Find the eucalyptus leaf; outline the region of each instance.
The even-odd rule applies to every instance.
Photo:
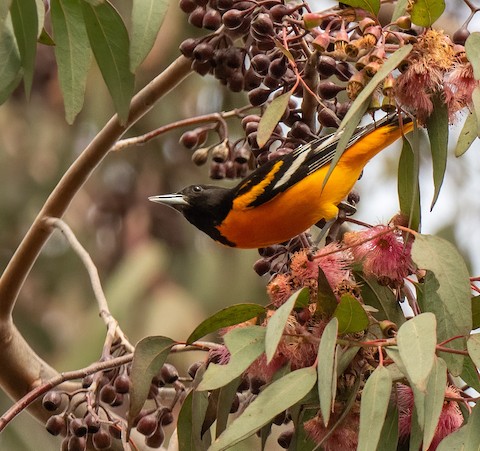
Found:
[[[377,448],[388,408],[392,386],[392,382],[390,373],[383,365],[379,365],[374,371],[367,380],[362,393],[360,412],[359,441],[357,451],[370,451]]]
[[[367,276],[363,273],[358,271],[354,271],[355,279],[359,282],[362,298],[365,303],[377,309],[379,313],[372,313],[372,316],[379,321],[387,319],[399,326],[405,322],[405,317],[394,293],[391,288],[379,284],[376,278],[371,276]]]
[[[468,37],[465,43],[465,49],[467,57],[469,61],[472,65],[474,73],[475,80],[480,80],[480,32],[472,32]]]
[[[87,76],[91,58],[91,52],[82,12],[80,0],[51,0],[51,16],[54,35],[56,41],[55,54],[58,67],[59,80],[64,100],[66,119],[68,123],[72,124],[76,116],[83,107],[84,98]]]
[[[417,235],[412,247],[412,258],[419,268],[428,270],[424,279],[423,288],[423,306],[424,310],[434,313],[437,320],[437,332],[439,343],[454,337],[468,335],[472,328],[471,296],[470,291],[469,273],[465,262],[455,247],[447,241],[441,238],[429,235]],[[457,376],[461,373],[463,366],[463,356],[459,354],[443,353],[441,355],[453,375]],[[464,349],[465,343],[464,339],[456,339],[444,345],[453,349]]]
[[[399,161],[398,174],[398,192],[400,211],[409,218],[409,227],[415,230],[419,230],[421,222],[421,208],[420,197],[419,174],[419,166],[418,149],[414,151],[408,140],[404,137],[402,150]],[[418,138],[414,141],[418,144]]]
[[[433,102],[434,106],[433,111],[427,120],[427,129],[430,142],[433,170],[434,185],[435,189],[433,198],[430,209],[432,210],[438,198],[445,174],[447,161],[449,128],[448,123],[448,109],[445,101],[436,95]]]
[[[436,321],[435,316],[431,313],[423,313],[406,322],[399,328],[397,336],[397,342],[400,355],[409,379],[420,391],[425,392],[428,378],[432,369],[434,363],[436,347]]]
[[[228,427],[212,444],[208,451],[222,451],[228,449],[251,435],[262,427],[267,424],[277,415],[298,402],[308,394],[316,382],[316,370],[312,367],[307,367],[292,372],[274,382],[266,387],[246,408],[243,413],[232,422]]]
[[[470,357],[477,368],[480,368],[480,333],[478,333],[470,335],[467,341],[467,349]]]
[[[426,393],[424,403],[425,403],[424,418],[424,434],[422,447],[422,451],[427,451],[434,437],[442,410],[445,398],[445,388],[447,384],[447,367],[445,362],[440,358],[436,358],[432,371],[428,380]]]
[[[169,0],[133,0],[132,17],[131,46],[130,47],[130,70],[134,73],[153,47],[159,30],[162,24],[168,9],[169,4]]]
[[[13,32],[10,17],[8,17],[2,27],[0,27],[0,60],[2,63],[0,66],[0,105],[8,99],[10,95],[20,82],[22,73],[21,68],[21,61],[20,56]]]
[[[250,326],[233,329],[224,336],[224,341],[230,353],[230,359],[227,365],[220,365],[211,363],[208,367],[198,388],[199,391],[217,389],[227,384],[242,374],[248,368],[250,364],[264,352],[265,346],[265,328],[258,326]]]
[[[199,324],[187,339],[187,343],[190,344],[199,339],[222,328],[238,324],[256,317],[264,313],[266,309],[262,306],[257,304],[234,304],[219,311]]]
[[[318,270],[317,288],[318,286],[317,295],[317,304],[315,314],[330,319],[338,305],[337,299],[329,283],[323,270],[319,266]]]
[[[258,124],[257,137],[257,141],[259,148],[262,148],[270,138],[274,130],[284,113],[286,109],[293,92],[289,91],[273,99],[271,103],[266,108]]]
[[[455,156],[458,157],[462,156],[471,146],[477,137],[477,123],[478,119],[475,112],[472,112],[468,114],[463,127],[459,135],[455,149]]]
[[[477,85],[474,89],[472,93],[472,100],[476,121],[476,134],[479,138],[480,136],[480,87]]]
[[[319,346],[317,370],[318,374],[318,389],[320,404],[320,409],[325,426],[329,425],[328,424],[333,404],[336,394],[336,370],[335,353],[338,330],[338,320],[334,317],[326,326],[321,337]]]
[[[267,359],[267,363],[270,363],[274,356],[281,339],[283,335],[286,324],[291,313],[299,298],[308,297],[308,288],[305,287],[292,294],[289,298],[283,305],[281,305],[269,319],[266,329],[265,342],[265,352]]]
[[[36,0],[12,0],[10,11],[12,20],[13,28],[17,43],[23,70],[24,85],[27,98],[30,97],[31,87],[32,85],[37,45],[37,39],[38,21]]]
[[[333,315],[338,319],[338,333],[341,334],[354,333],[362,331],[368,327],[369,323],[368,315],[358,300],[352,296],[344,293]]]
[[[380,436],[376,450],[379,451],[397,451],[398,441],[399,437],[398,424],[398,420],[399,414],[397,406],[395,402],[390,402],[387,411],[384,424],[381,431]]]
[[[170,352],[171,348],[176,343],[168,337],[158,336],[146,337],[138,343],[135,348],[131,369],[130,376],[132,386],[130,392],[130,404],[128,414],[128,419],[129,429],[132,427],[133,421],[140,411],[146,401],[150,388],[152,378],[158,374]]]
[[[475,296],[471,298],[472,314],[472,329],[475,329],[480,328],[480,296]]]
[[[125,124],[128,118],[130,102],[134,91],[134,76],[130,70],[129,51],[130,46],[128,32],[120,15],[111,3],[105,1],[95,6],[83,0],[81,4],[87,32],[92,50],[105,82],[112,98],[120,123]]]
[[[412,23],[419,26],[424,27],[429,27],[441,16],[445,9],[445,0],[417,0],[414,2],[412,2],[412,6],[410,12]]]

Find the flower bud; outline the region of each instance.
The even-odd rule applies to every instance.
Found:
[[[228,143],[228,139],[226,139],[220,143],[212,148],[212,160],[218,163],[222,163],[226,161],[229,155],[230,151]]]

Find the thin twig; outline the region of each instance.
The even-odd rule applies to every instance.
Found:
[[[130,353],[122,356],[99,362],[96,362],[82,369],[61,373],[45,382],[28,393],[12,405],[0,418],[0,432],[20,413],[41,396],[62,383],[66,381],[80,379],[97,372],[107,370],[131,362],[134,354]]]
[[[118,323],[111,313],[103,290],[97,268],[89,254],[76,237],[74,233],[68,225],[62,220],[58,218],[50,218],[45,219],[47,225],[58,229],[62,232],[74,252],[78,255],[85,267],[90,278],[90,282],[99,308],[100,315],[108,328],[107,339],[109,346],[106,346],[110,349],[112,343],[117,336],[128,352],[134,352],[134,347],[125,336]]]

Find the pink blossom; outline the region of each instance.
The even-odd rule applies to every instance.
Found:
[[[442,409],[434,437],[428,451],[435,451],[440,442],[447,436],[461,427],[463,421],[463,417],[459,407],[455,401],[445,400]],[[414,404],[414,396],[411,388],[400,383],[397,387],[397,392],[399,416],[399,437],[401,441],[407,441],[411,431],[411,421]],[[445,392],[446,397],[455,397],[457,394],[457,389],[452,386],[447,386]]]
[[[338,419],[338,413],[334,412],[333,417],[331,417],[329,426],[325,427],[322,417],[319,415],[304,423],[305,432],[317,443],[322,442],[322,449],[325,451],[354,451],[357,449],[358,441],[359,415],[355,406],[342,422],[323,443],[322,441],[330,431],[331,427]],[[342,411],[339,405],[337,410]]]
[[[393,229],[387,226],[381,225],[362,232],[353,232],[345,234],[344,243],[348,246],[352,246],[351,250],[356,261],[363,262],[363,270],[366,275],[372,275],[379,279],[384,284],[396,287],[403,285],[403,279],[409,275],[413,270],[413,263],[411,259],[411,242],[405,244],[401,235]]]

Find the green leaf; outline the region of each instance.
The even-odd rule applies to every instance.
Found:
[[[475,112],[472,112],[468,114],[463,127],[459,135],[455,150],[455,156],[459,157],[465,153],[471,146],[477,137],[477,118]]]
[[[480,368],[480,333],[476,333],[478,334],[474,334],[470,335],[467,341],[467,349],[470,356],[474,364],[479,368]]]
[[[270,138],[274,130],[285,111],[293,91],[289,91],[273,99],[271,103],[267,107],[258,124],[257,139],[258,146],[262,148]]]
[[[480,296],[475,296],[471,298],[472,316],[472,329],[475,329],[480,328]]]
[[[204,435],[202,430],[208,407],[209,401],[209,396],[207,392],[195,390],[193,393],[192,406],[192,420],[193,424],[192,428],[193,442],[193,449],[196,451],[203,451],[207,449],[210,444],[210,434],[208,430]]]
[[[13,33],[10,18],[8,18],[0,29],[0,103],[1,104],[5,102],[13,91],[18,85],[21,79],[21,61],[19,53]]]
[[[296,304],[298,299],[308,299],[309,293],[309,289],[305,287],[291,295],[287,301],[281,306],[277,310],[270,318],[266,327],[265,344],[265,352],[267,359],[267,363],[270,363],[276,352],[279,343],[283,335],[284,329],[292,310]]]
[[[87,32],[94,55],[108,89],[111,95],[120,123],[125,124],[128,118],[130,102],[134,89],[134,75],[130,72],[129,51],[129,39],[127,30],[119,13],[109,2],[104,2],[95,6],[85,2],[81,2]]]
[[[480,32],[474,32],[470,34],[465,43],[465,48],[466,54],[468,59],[472,65],[474,73],[475,80],[480,80]]]
[[[39,37],[38,38],[38,43],[48,46],[52,46],[53,47],[55,46],[55,42],[52,37],[46,30],[45,28],[42,28],[42,31]]]
[[[409,379],[420,391],[425,392],[427,381],[433,366],[434,362],[436,346],[436,321],[435,316],[431,313],[423,313],[406,322],[399,328],[397,336],[397,341],[399,352]]]
[[[380,7],[380,0],[342,0],[342,4],[343,3],[352,7],[356,8],[360,8],[371,13],[376,16],[378,14]]]
[[[417,408],[417,402],[413,409],[412,417],[411,422],[411,430],[409,444],[409,451],[418,451],[421,447],[423,436],[422,429],[419,423],[418,413]],[[424,397],[422,395],[422,400]],[[423,406],[422,409],[423,411]]]
[[[360,349],[360,347],[356,346],[351,346],[342,351],[341,352],[339,357],[337,361],[337,375],[341,376],[353,359],[357,354]],[[323,358],[322,356],[322,360],[323,362]]]
[[[337,299],[327,279],[323,270],[319,266],[318,279],[317,301],[316,310],[316,314],[326,318],[331,318],[334,312],[338,305]]]
[[[398,174],[398,192],[400,211],[409,218],[409,227],[415,230],[419,230],[421,222],[421,207],[420,198],[419,175],[419,157],[418,150],[414,152],[408,140],[404,137],[402,150],[399,161]],[[418,139],[414,140],[418,143]]]
[[[469,356],[465,356],[463,366],[462,372],[460,376],[462,380],[463,380],[471,387],[476,390],[480,392],[480,381],[477,367],[474,364],[472,360]]]
[[[424,27],[429,27],[441,16],[445,9],[445,0],[417,0],[412,3],[412,7],[410,13],[412,22],[416,25]]]
[[[412,247],[412,258],[419,268],[428,270],[424,280],[424,309],[435,314],[437,321],[437,332],[439,343],[456,336],[467,336],[472,328],[471,296],[470,292],[469,273],[464,260],[452,244],[441,238],[429,235],[417,235]],[[463,355],[442,352],[442,357],[446,362],[449,369],[455,376],[459,376],[463,366]],[[465,340],[457,339],[444,345],[453,349],[464,349]]]
[[[35,0],[12,0],[11,9],[10,9],[13,27],[20,55],[21,63],[24,73],[24,85],[27,99],[30,95],[33,78],[35,60],[37,44],[37,35],[38,21],[36,4]]]
[[[361,119],[367,110],[370,103],[370,97],[382,80],[401,63],[412,50],[411,43],[401,47],[392,54],[384,63],[372,79],[367,84],[354,101],[342,121],[336,133],[341,135],[337,145],[336,152],[324,181],[325,186],[331,173],[334,169],[338,161],[348,145],[349,141]]]
[[[398,424],[398,419],[399,415],[397,406],[395,402],[390,402],[387,411],[384,424],[383,425],[377,447],[377,451],[397,451],[398,441],[399,437]]]
[[[434,107],[433,112],[427,120],[427,129],[430,142],[433,168],[433,176],[435,190],[430,210],[432,210],[438,198],[444,178],[447,161],[449,128],[448,125],[448,110],[447,106],[443,100],[436,96],[433,101]]]
[[[269,385],[248,405],[243,413],[233,421],[225,431],[212,444],[208,451],[221,451],[227,449],[251,435],[270,421],[277,415],[289,407],[295,404],[308,394],[316,381],[316,370],[312,367],[297,370],[288,374]]]
[[[427,389],[424,402],[425,403],[424,414],[424,433],[422,449],[423,451],[427,451],[434,437],[444,402],[445,394],[445,389],[447,382],[447,367],[445,362],[440,358],[436,358],[427,385]]]
[[[136,0],[133,2],[132,15],[132,32],[130,52],[130,69],[133,74],[143,61],[153,47],[159,30],[165,17],[169,4],[169,0]]]
[[[369,324],[368,316],[363,307],[357,299],[350,295],[344,293],[334,313],[334,317],[338,318],[338,330],[339,334],[353,333],[365,330]]]
[[[391,21],[394,22],[400,17],[406,15],[406,9],[408,0],[398,0],[395,5],[394,12],[393,12]]]
[[[216,420],[216,427],[215,436],[218,437],[226,428],[228,423],[228,419],[230,412],[241,378],[239,377],[231,382],[225,386],[219,389]]]
[[[265,328],[258,326],[251,326],[233,329],[224,336],[224,341],[230,353],[230,358],[229,363],[225,365],[211,364],[208,367],[201,382],[198,387],[198,390],[213,390],[224,386],[242,374],[249,365],[264,352],[265,346]]]
[[[238,324],[242,322],[247,321],[265,312],[265,307],[255,304],[237,304],[224,308],[205,320],[199,325],[195,329],[190,335],[187,340],[187,344],[190,344],[199,339],[222,328],[229,326]]]
[[[82,108],[88,71],[90,64],[91,52],[83,17],[81,5],[79,0],[51,0],[51,14],[53,31],[56,42],[55,52],[58,68],[59,80],[64,99],[66,119],[68,123],[72,124],[76,116]]]
[[[362,298],[366,305],[370,305],[378,310],[377,314],[372,312],[372,316],[379,321],[387,319],[393,322],[399,326],[405,322],[405,317],[393,291],[389,288],[378,284],[377,279],[366,275],[360,272],[354,271],[355,279],[359,282]]]
[[[480,87],[476,86],[473,91],[472,93],[472,97],[473,109],[475,114],[476,122],[476,135],[480,137]]]
[[[45,5],[43,0],[35,0],[36,9],[37,13],[37,39],[39,39],[42,33],[43,27],[44,27],[45,13]]]
[[[390,399],[392,384],[390,373],[383,365],[377,367],[367,380],[362,393],[360,412],[359,441],[357,451],[370,451],[376,449],[378,444],[385,419]]]
[[[466,433],[464,437],[464,451],[479,451],[480,445],[480,403],[477,402],[470,415],[466,427]]]
[[[321,337],[318,351],[319,361],[317,365],[318,379],[318,389],[320,404],[320,409],[325,426],[328,425],[333,403],[336,395],[336,368],[335,355],[336,343],[338,332],[338,319],[332,318],[325,328]]]
[[[143,339],[136,345],[133,358],[130,375],[132,385],[130,393],[130,404],[128,414],[128,418],[129,430],[132,426],[132,422],[140,411],[147,399],[151,383],[153,377],[158,374],[170,352],[171,349],[175,342],[169,338],[161,336],[151,336]]]
[[[177,423],[177,430],[178,446],[180,450],[185,451],[195,451],[195,442],[193,434],[193,408],[192,404],[194,391],[190,391],[184,400],[180,411],[178,416]]]

